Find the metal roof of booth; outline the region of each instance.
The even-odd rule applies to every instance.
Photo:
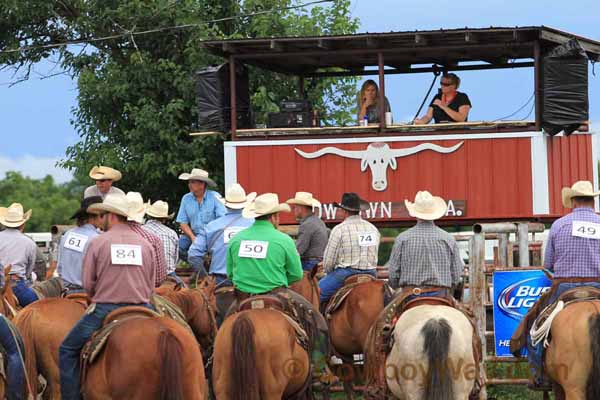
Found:
[[[539,42],[541,52],[576,38],[592,60],[600,60],[600,42],[548,27],[535,27],[506,27],[450,29],[380,33],[365,33],[350,35],[306,37],[286,37],[206,41],[201,44],[211,53],[224,57],[232,56],[244,63],[277,72],[298,75],[317,75],[325,69],[342,68],[349,74],[360,75],[365,72],[365,67],[378,65],[378,53],[384,53],[386,66],[391,67],[389,72],[403,73],[426,72],[426,68],[420,68],[414,64],[437,64],[455,70],[476,68],[466,65],[461,69],[459,63],[470,62],[480,62],[482,67],[509,67],[513,60],[534,58],[534,43]],[[326,75],[333,75],[330,70]]]

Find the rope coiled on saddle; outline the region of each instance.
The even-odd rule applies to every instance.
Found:
[[[557,303],[555,307],[545,320],[538,326],[539,319],[535,320],[530,330],[530,334],[533,347],[537,346],[541,342],[543,341],[543,345],[545,349],[549,345],[548,338],[550,331],[552,323],[557,314],[565,308],[565,304],[562,300]],[[547,309],[542,312],[543,315]]]

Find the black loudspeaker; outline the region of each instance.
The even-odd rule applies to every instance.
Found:
[[[196,72],[196,93],[198,108],[198,124],[199,130],[228,132],[231,128],[231,113],[229,63],[216,66],[211,66]],[[252,128],[249,93],[249,83],[248,72],[246,68],[242,66],[236,66],[236,94],[237,128]]]
[[[545,132],[551,135],[564,131],[565,135],[569,135],[589,120],[588,77],[588,58],[578,41],[574,39],[564,44],[556,47],[543,57],[542,82],[543,97],[542,106],[542,126]]]
[[[268,113],[268,121],[267,128],[293,128],[310,127],[317,126],[316,117],[313,112],[286,112]]]

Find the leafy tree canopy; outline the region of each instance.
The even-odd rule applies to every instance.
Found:
[[[176,177],[182,172],[198,166],[208,169],[222,184],[222,137],[189,138],[197,119],[194,90],[194,72],[208,65],[223,62],[205,52],[200,45],[201,40],[224,38],[349,34],[357,30],[359,21],[349,16],[350,0],[335,0],[323,6],[283,10],[302,3],[297,0],[135,0],[122,1],[112,0],[93,1],[79,0],[5,0],[0,8],[0,50],[23,48],[18,52],[0,52],[0,64],[20,69],[20,74],[26,78],[32,63],[57,55],[62,68],[72,74],[78,81],[78,102],[72,122],[80,134],[80,141],[67,149],[67,156],[62,165],[75,171],[79,178],[85,177],[92,166],[98,164],[108,165],[123,171],[124,179],[118,186],[125,190],[137,190],[153,200],[166,198],[174,207],[188,188]],[[309,98],[332,122],[345,123],[352,119],[356,90],[354,78],[309,80],[306,85]],[[251,94],[259,120],[282,99],[298,97],[297,82],[289,77],[251,69]],[[234,15],[243,15],[271,9],[279,11],[216,22],[207,22]],[[38,47],[53,43],[80,40],[85,44],[50,48]],[[129,34],[165,27],[159,32],[136,35]],[[184,24],[194,25],[184,29],[166,28]],[[94,38],[109,37],[114,38],[95,41]]]

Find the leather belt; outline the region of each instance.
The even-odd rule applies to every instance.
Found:
[[[595,282],[600,283],[600,277],[574,277],[570,278],[553,278],[552,281],[552,285],[555,286],[562,283],[580,283]]]
[[[432,286],[406,286],[402,288],[402,292],[411,295],[419,296],[419,295],[428,293],[437,292],[445,292],[445,295],[449,293],[450,289],[446,287]]]

